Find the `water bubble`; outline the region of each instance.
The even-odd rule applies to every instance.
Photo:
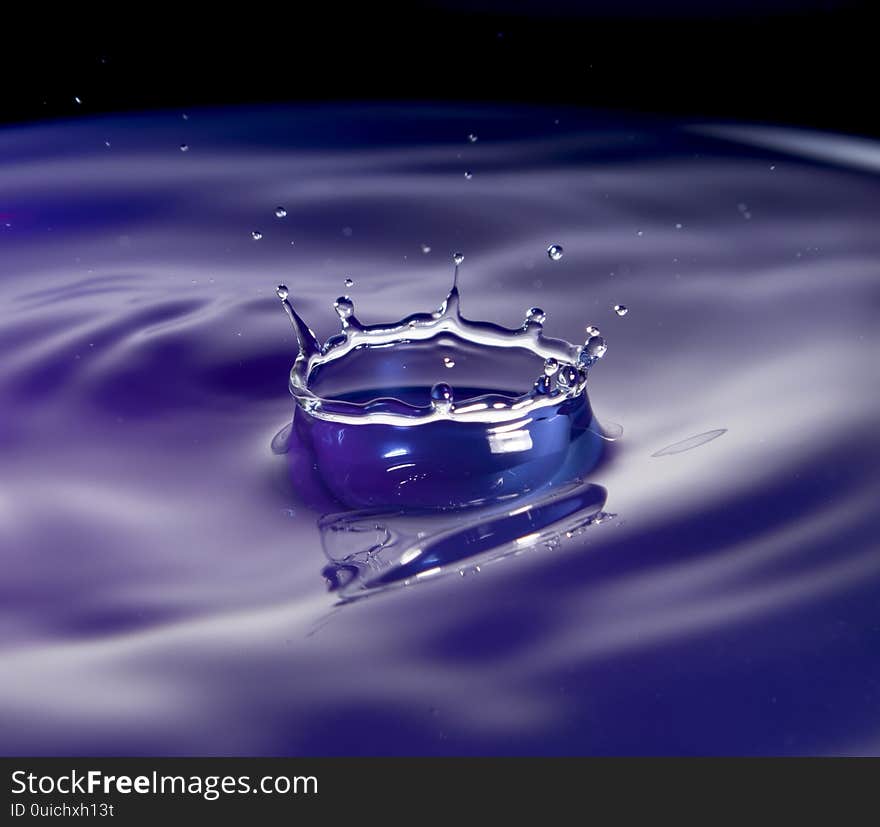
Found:
[[[251,232],[251,235],[253,239],[253,240],[257,241],[261,240],[263,236],[262,232],[255,230]]]
[[[537,394],[549,394],[553,388],[553,384],[549,375],[542,375],[534,382],[534,389]]]
[[[289,294],[289,291],[286,285],[280,283],[276,288],[276,293],[279,298],[283,301],[287,299]]]
[[[279,206],[275,208],[274,214],[277,218],[281,219],[287,217],[287,210],[283,206]]]
[[[585,330],[588,336],[588,337],[599,336],[600,332],[599,328],[593,325],[588,325]]]
[[[432,408],[443,412],[447,412],[451,411],[454,400],[454,396],[452,387],[446,383],[437,383],[432,388],[430,394]]]
[[[550,357],[545,361],[544,366],[544,372],[546,376],[550,377],[557,373],[559,369],[559,364],[557,359]]]
[[[467,180],[471,180],[473,176],[473,172],[470,170],[466,170],[464,173],[464,178]]]
[[[344,280],[344,286],[347,287],[352,287],[354,284],[354,280],[347,276]]]
[[[430,253],[432,248],[427,244],[422,243],[420,248],[422,253],[426,255]]]
[[[580,377],[577,369],[571,365],[565,365],[557,372],[557,382],[563,387],[575,387],[578,383]]]
[[[188,152],[189,150],[189,145],[185,143],[181,143],[183,144],[180,144],[179,148],[181,152]]]
[[[601,359],[607,350],[607,345],[605,339],[601,336],[592,336],[587,341],[584,347],[583,351],[591,360]]]
[[[336,299],[334,303],[334,308],[341,319],[347,319],[352,315],[354,307],[351,298],[347,296],[341,296]]]
[[[627,314],[628,310],[627,306],[620,304],[616,304],[613,309],[616,314],[621,317],[625,316]]]
[[[543,324],[546,319],[546,313],[540,307],[532,307],[527,310],[525,320],[525,324],[534,323]]]
[[[455,265],[457,266],[461,265],[464,259],[464,255],[459,252],[453,253],[453,260]]]
[[[444,356],[443,359],[444,366],[447,368],[452,368],[455,366],[455,362],[452,358],[448,356]]]
[[[473,143],[477,142],[478,138],[478,137],[475,133],[471,133],[467,136],[469,143]]]
[[[562,246],[557,244],[551,244],[547,249],[547,253],[550,259],[554,261],[558,261],[563,257],[564,251]]]

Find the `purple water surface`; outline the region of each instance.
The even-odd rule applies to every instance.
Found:
[[[880,146],[870,141],[773,127],[658,123],[567,110],[412,106],[233,109],[108,117],[0,130],[0,645],[0,750],[5,754],[532,754],[875,754],[880,752],[880,549],[878,545],[878,307],[880,303]],[[332,299],[349,291],[366,323],[435,308],[449,286],[450,253],[466,253],[461,279],[464,314],[515,326],[531,304],[546,309],[548,333],[581,342],[586,323],[599,325],[610,349],[590,377],[595,414],[626,429],[613,457],[590,476],[619,518],[469,576],[439,579],[343,606],[325,588],[318,516],[292,493],[286,462],[269,444],[293,412],[286,384],[295,346],[273,288],[286,282],[302,314],[323,338],[337,329]],[[547,258],[551,242],[565,246],[560,262]]]

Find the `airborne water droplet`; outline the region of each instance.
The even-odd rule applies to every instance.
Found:
[[[464,255],[459,252],[453,253],[453,261],[456,266],[461,265],[464,259]]]
[[[477,142],[478,138],[478,137],[475,133],[471,133],[467,136],[468,138],[469,143],[473,143]]]
[[[599,328],[593,325],[588,325],[585,330],[588,336],[588,337],[599,336],[600,332]]]
[[[189,145],[185,143],[181,143],[179,148],[181,152],[188,152],[189,150]]]
[[[277,206],[274,212],[275,216],[280,219],[287,217],[287,210],[282,206]]]
[[[444,356],[443,359],[444,366],[447,368],[452,368],[455,366],[455,362],[452,358],[448,356]]]
[[[421,246],[421,252],[426,255],[430,253],[432,248],[428,245],[423,243]]]
[[[354,280],[349,277],[348,277],[344,279],[344,286],[347,287],[352,287],[354,284]]]
[[[526,324],[531,323],[543,324],[546,319],[546,313],[540,307],[530,307],[526,314],[525,322]]]
[[[627,306],[620,304],[616,304],[613,309],[616,314],[621,317],[625,316],[627,314],[628,310]]]
[[[464,172],[464,176],[466,180],[471,180],[473,176],[473,174],[471,170],[467,170]]]
[[[276,292],[277,296],[283,301],[288,298],[289,292],[287,286],[283,284],[277,285]]]
[[[256,230],[255,230],[251,232],[252,239],[256,241],[261,240],[263,236],[261,232]]]
[[[557,244],[551,244],[547,249],[547,253],[549,258],[554,261],[560,260],[563,256],[564,251],[562,246]]]

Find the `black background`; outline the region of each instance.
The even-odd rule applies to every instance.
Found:
[[[194,12],[156,10],[156,6],[117,5],[100,13],[69,12],[62,18],[48,7],[20,19],[4,16],[0,68],[3,83],[0,119],[7,122],[141,109],[289,100],[445,100],[543,102],[685,116],[783,122],[872,135],[880,135],[880,116],[876,102],[876,29],[868,4],[841,0],[725,0],[721,2],[611,0],[436,0],[429,2],[265,6],[242,4]]]

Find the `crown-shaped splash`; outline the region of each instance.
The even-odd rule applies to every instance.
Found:
[[[537,409],[560,404],[585,392],[589,368],[605,355],[607,345],[597,328],[587,327],[588,340],[581,345],[545,336],[543,331],[546,314],[538,307],[530,307],[520,328],[507,328],[491,322],[467,320],[460,313],[459,271],[464,258],[461,253],[454,253],[453,285],[439,308],[432,313],[417,313],[388,324],[363,325],[354,313],[354,301],[348,296],[340,296],[334,303],[342,330],[322,344],[294,308],[285,285],[278,285],[276,292],[294,329],[299,351],[290,373],[289,387],[298,404],[308,413],[318,418],[349,423],[367,422],[403,425],[414,425],[449,418],[464,422],[503,422],[521,419]],[[457,402],[453,388],[448,382],[438,382],[424,390],[424,403],[403,400],[377,390],[374,399],[352,401],[339,394],[328,396],[317,393],[311,381],[321,370],[358,351],[399,346],[431,345],[442,337],[451,338],[477,348],[490,349],[520,349],[543,359],[543,369],[526,393],[482,393]],[[446,367],[454,366],[454,360],[445,357]]]

